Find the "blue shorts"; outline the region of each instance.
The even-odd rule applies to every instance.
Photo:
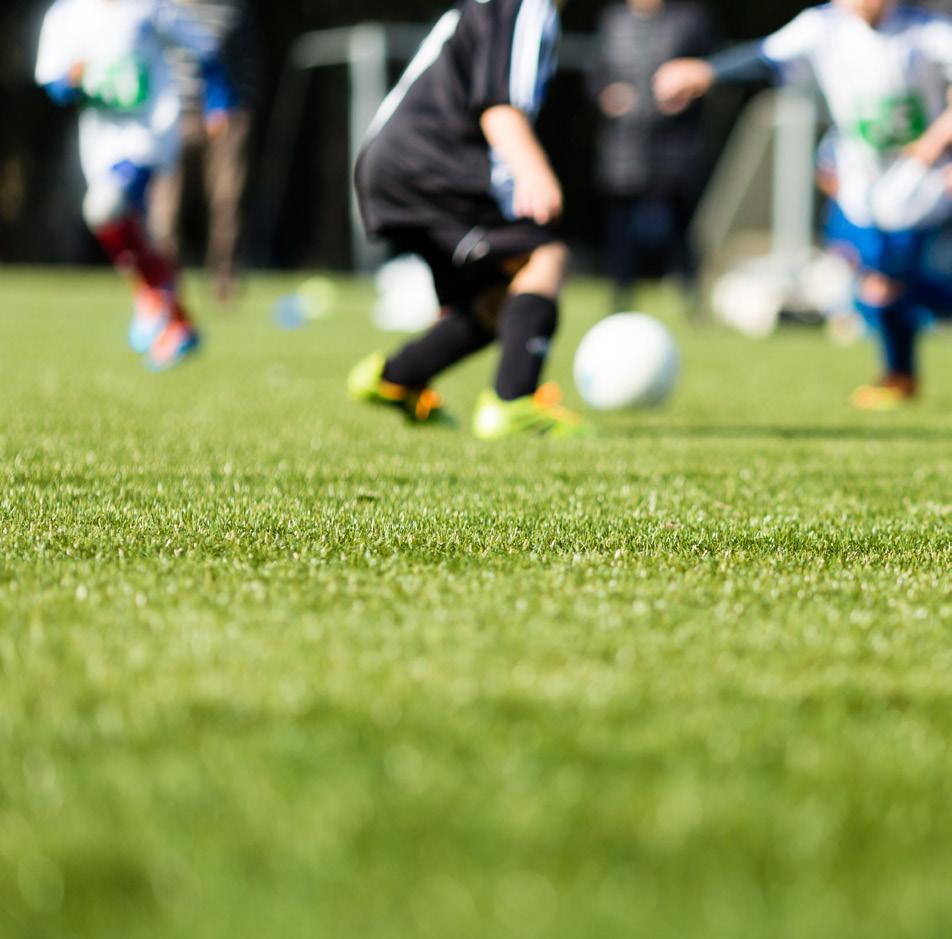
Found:
[[[112,172],[118,179],[128,201],[136,211],[144,213],[147,208],[147,194],[154,172],[151,167],[144,167],[126,160],[113,165]]]
[[[911,230],[891,231],[860,227],[850,221],[836,203],[831,201],[825,228],[825,237],[829,248],[845,257],[861,271],[875,272],[904,283],[914,303],[942,318],[947,318],[952,310],[952,231],[949,226]]]
[[[919,278],[924,252],[929,239],[934,233],[933,229],[886,231],[876,228],[859,226],[850,221],[839,206],[831,201],[825,228],[826,239],[829,247],[836,252],[845,255],[858,269],[876,273],[911,284]]]

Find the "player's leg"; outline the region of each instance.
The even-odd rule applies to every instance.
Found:
[[[499,314],[499,336],[501,356],[495,384],[496,393],[504,402],[533,395],[537,389],[559,322],[558,301],[570,258],[567,247],[559,241],[536,247],[526,263],[513,278]]]
[[[484,437],[505,436],[517,433],[567,433],[582,422],[561,407],[549,394],[536,398],[541,375],[558,322],[558,298],[568,263],[568,250],[545,230],[531,223],[514,223],[491,229],[473,228],[460,237],[458,225],[450,224],[443,230],[390,233],[400,249],[420,254],[431,267],[438,296],[444,305],[444,317],[427,334],[404,347],[387,359],[377,354],[362,361],[351,371],[348,383],[351,396],[359,400],[396,404],[415,420],[427,420],[443,411],[429,407],[429,383],[446,369],[488,346],[497,334],[503,349],[495,386],[480,397],[476,433]],[[425,406],[417,413],[421,394]]]
[[[494,318],[498,302],[485,294],[473,296],[469,282],[446,255],[424,231],[391,232],[390,239],[397,253],[412,253],[421,256],[430,268],[442,311],[439,321],[422,336],[401,347],[388,357],[376,352],[357,363],[348,376],[348,392],[354,400],[397,406],[411,421],[420,423],[449,422],[440,397],[429,386],[437,376],[462,360],[482,350],[493,341],[495,335]]]
[[[83,204],[84,216],[88,225],[117,269],[131,277],[135,296],[133,320],[130,326],[129,341],[135,351],[145,354],[168,323],[170,315],[169,293],[174,289],[175,270],[162,253],[155,249],[142,224],[140,208],[152,174],[148,169],[120,164],[91,181]]]
[[[840,254],[847,257],[856,270],[855,307],[879,342],[883,366],[878,380],[855,390],[851,398],[854,407],[866,410],[890,410],[916,395],[918,389],[918,372],[916,358],[916,345],[922,322],[922,315],[913,289],[918,280],[924,244],[924,233],[912,230],[889,231],[855,225],[834,202],[827,224],[827,242]]]
[[[156,173],[149,187],[148,200],[148,227],[157,250],[178,267],[181,262],[181,221],[185,189],[194,163],[200,160],[206,137],[204,121],[201,114],[185,114],[181,120],[179,145],[174,148],[174,156],[169,156],[164,169]]]
[[[550,242],[535,248],[527,257],[508,262],[494,260],[485,264],[477,263],[470,272],[452,268],[441,255],[425,246],[416,245],[430,265],[441,299],[448,300],[443,317],[426,335],[410,343],[386,360],[382,378],[392,383],[411,388],[424,388],[440,373],[489,345],[497,334],[503,349],[495,388],[502,400],[510,401],[533,394],[538,388],[539,380],[558,321],[558,298],[568,261],[568,251],[562,243]],[[513,268],[507,275],[499,268],[510,262]],[[504,282],[511,277],[507,291]]]
[[[541,378],[559,322],[558,302],[569,261],[569,250],[560,242],[550,241],[537,246],[513,277],[499,311],[498,328],[501,356],[494,387],[483,392],[478,400],[473,423],[474,434],[482,439],[497,439],[511,436],[545,434],[553,436],[574,436],[588,431],[580,417],[561,406],[559,393],[554,385],[540,386]]]
[[[877,382],[857,389],[851,398],[855,406],[865,410],[888,410],[915,396],[918,390],[918,374],[916,346],[921,324],[921,314],[914,302],[907,283],[880,273],[866,271],[859,276],[856,307],[879,339],[883,363],[882,376]]]
[[[411,388],[425,388],[438,375],[465,359],[487,347],[494,340],[494,332],[479,321],[472,310],[458,306],[451,306],[444,309],[440,319],[425,335],[407,344],[386,360],[383,378],[389,382]]]
[[[129,339],[136,350],[147,352],[149,366],[159,369],[173,365],[197,346],[198,337],[178,297],[176,268],[174,263],[155,247],[145,225],[145,197],[152,175],[151,168],[139,167],[127,162],[119,162],[105,173],[91,181],[84,203],[84,215],[87,223],[117,268],[132,274],[136,295],[135,313]]]
[[[250,132],[250,115],[245,111],[237,110],[231,113],[227,130],[205,144],[204,161],[205,186],[209,212],[206,266],[214,277],[216,300],[226,304],[233,296],[235,287],[236,262],[242,230],[242,204],[247,176],[247,145]]]
[[[666,199],[670,208],[672,220],[672,233],[669,248],[668,271],[677,278],[689,299],[691,310],[698,306],[695,301],[698,295],[699,266],[697,256],[691,240],[690,227],[697,200],[687,187],[684,192],[667,194]]]
[[[607,271],[613,285],[612,301],[612,313],[628,308],[636,276],[636,248],[633,218],[637,203],[636,197],[631,196],[613,195],[605,198],[604,209],[605,216],[604,227],[604,254],[607,264]]]
[[[149,195],[148,218],[149,230],[156,248],[166,257],[178,265],[179,254],[179,234],[185,177],[184,162],[179,162],[173,169],[158,175],[152,183]]]
[[[886,232],[872,229],[856,231],[854,241],[860,265],[858,280],[856,307],[879,340],[883,365],[880,380],[856,390],[852,398],[853,404],[861,409],[874,410],[893,409],[917,394],[919,383],[916,349],[924,317],[914,290],[920,275],[926,232],[914,230]]]
[[[141,284],[154,289],[172,289],[176,278],[175,266],[166,256],[156,249],[143,224],[145,194],[151,180],[152,170],[127,163],[118,163],[107,173],[91,182],[84,201],[83,209],[86,222],[115,265],[122,270],[133,272]]]
[[[429,386],[437,375],[489,345],[494,337],[492,331],[481,325],[470,311],[457,307],[445,307],[437,323],[423,336],[409,343],[388,358],[381,353],[375,353],[361,360],[351,371],[348,378],[348,391],[355,400],[394,406],[414,423],[455,423],[444,410],[442,398]]]

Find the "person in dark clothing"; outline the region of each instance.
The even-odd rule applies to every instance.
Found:
[[[562,212],[562,189],[533,128],[555,68],[559,31],[558,0],[463,0],[441,18],[374,119],[356,166],[355,183],[364,224],[369,235],[389,240],[397,251],[419,253],[431,268],[444,316],[428,333],[388,357],[374,353],[353,367],[347,385],[354,400],[396,408],[414,423],[433,423],[446,415],[430,383],[447,369],[498,340],[502,352],[494,385],[479,395],[472,430],[481,440],[520,435],[576,436],[586,431],[580,418],[560,406],[540,380],[558,322],[558,300],[569,254],[552,227]]]
[[[195,57],[179,50],[172,50],[169,63],[183,99],[183,153],[174,169],[156,179],[150,198],[150,225],[157,242],[173,257],[180,257],[181,221],[186,177],[195,163],[201,168],[208,214],[206,265],[214,279],[214,295],[225,304],[234,292],[244,223],[242,205],[248,173],[248,150],[262,79],[262,54],[257,19],[248,0],[172,0],[195,19],[219,42],[223,64],[235,91],[236,99],[219,134],[208,135],[198,105],[205,85]]]
[[[713,47],[714,26],[703,8],[687,0],[630,0],[607,7],[601,17],[598,34],[598,54],[590,85],[601,115],[597,149],[597,184],[604,198],[606,257],[608,272],[615,285],[614,307],[623,309],[636,282],[673,273],[690,285],[696,277],[695,259],[686,233],[700,192],[699,179],[701,165],[700,118],[697,107],[674,117],[662,114],[654,100],[650,81],[659,67],[673,57],[706,55]]]

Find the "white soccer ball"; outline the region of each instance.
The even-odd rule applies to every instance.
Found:
[[[774,332],[778,325],[785,300],[787,287],[785,278],[772,269],[770,259],[754,259],[743,264],[723,275],[714,286],[711,303],[714,316],[722,323],[752,338],[765,338]]]
[[[428,328],[439,319],[440,306],[430,269],[423,259],[415,255],[403,255],[389,261],[381,267],[376,276],[377,299],[372,311],[372,320],[380,330],[395,332],[417,332]]]
[[[654,318],[640,313],[620,313],[602,320],[586,334],[577,351],[574,363],[574,378],[579,392],[587,404],[595,409],[605,411],[661,405],[674,389],[680,370],[680,357],[677,345],[668,329]]]

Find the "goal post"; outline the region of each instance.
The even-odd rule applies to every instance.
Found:
[[[796,263],[808,255],[814,244],[817,200],[814,178],[815,153],[817,140],[818,106],[815,96],[801,90],[783,89],[759,93],[744,109],[722,153],[697,210],[692,225],[693,237],[701,255],[706,258],[715,258],[732,236],[747,225],[770,232],[770,253]],[[762,198],[769,185],[769,199]]]

